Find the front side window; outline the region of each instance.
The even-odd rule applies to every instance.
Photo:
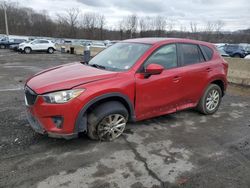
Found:
[[[198,63],[206,61],[205,60],[198,46],[199,45],[191,44],[180,44],[180,50],[182,57],[182,61],[184,65],[189,65]]]
[[[31,43],[33,44],[39,44],[40,42],[40,40],[36,40]]]
[[[152,64],[158,64],[162,66],[166,69],[168,69],[172,68],[177,67],[177,54],[176,45],[174,44],[168,44],[170,45],[166,45],[162,47],[161,47],[152,54],[148,59],[144,65],[144,69],[147,65]]]
[[[116,43],[116,44],[104,50],[97,55],[89,61],[88,65],[93,66],[98,68],[102,68],[106,70],[115,71],[124,71],[130,69],[136,62],[136,61],[152,46],[148,44],[132,43]]]

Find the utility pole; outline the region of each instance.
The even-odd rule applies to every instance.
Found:
[[[6,8],[7,10],[6,6],[6,3],[4,2],[3,6],[4,10],[5,22],[6,34],[8,37],[9,33],[8,24],[7,13]]]

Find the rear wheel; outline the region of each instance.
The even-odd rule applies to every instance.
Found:
[[[31,53],[31,51],[32,51],[30,47],[26,47],[25,49],[24,47],[24,52],[27,54]]]
[[[106,102],[96,107],[88,116],[88,135],[91,139],[98,140],[111,141],[117,138],[122,134],[125,129],[127,123],[128,117],[128,112],[124,105],[119,102],[115,101],[110,101],[112,102]]]
[[[215,84],[210,84],[212,85],[209,85],[204,94],[200,100],[198,106],[197,106],[199,111],[204,114],[209,115],[214,113],[218,110],[221,100],[222,96],[222,92],[220,87],[219,86]]]
[[[47,52],[51,54],[54,53],[54,49],[52,48],[48,48]]]

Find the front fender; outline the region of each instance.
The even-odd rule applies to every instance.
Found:
[[[75,124],[74,133],[83,132],[87,131],[87,116],[86,112],[89,108],[89,107],[95,103],[104,99],[106,99],[114,97],[118,97],[126,101],[127,105],[129,109],[130,115],[130,121],[135,121],[136,119],[134,108],[134,107],[128,96],[125,95],[121,93],[117,92],[111,92],[113,93],[109,93],[98,96],[92,99],[86,104],[84,105],[78,114]]]

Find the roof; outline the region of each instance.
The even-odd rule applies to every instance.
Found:
[[[212,44],[210,43],[209,43],[201,41],[189,39],[181,38],[164,38],[157,37],[153,38],[137,38],[124,40],[121,42],[129,42],[136,43],[151,44],[153,45],[158,43],[167,42],[181,42],[186,43],[184,42],[191,43],[208,44]]]

